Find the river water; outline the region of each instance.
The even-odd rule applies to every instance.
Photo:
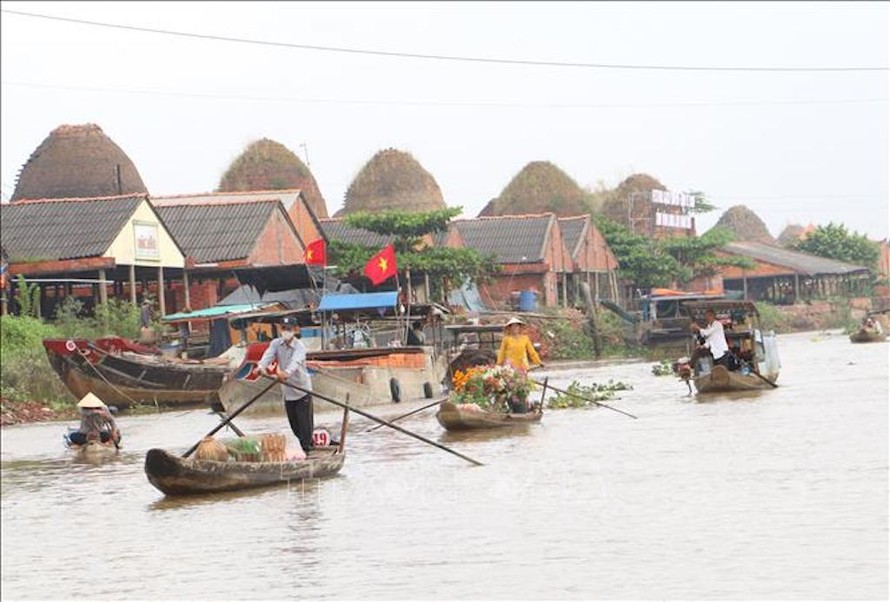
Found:
[[[364,432],[373,422],[354,415],[347,440],[348,457],[341,473],[332,479],[241,493],[185,499],[166,498],[149,484],[143,472],[144,453],[153,446],[182,452],[219,422],[202,410],[120,418],[125,448],[118,459],[95,464],[73,462],[61,444],[65,423],[37,424],[2,428],[2,599],[481,599],[888,599],[888,344],[853,344],[835,331],[779,336],[782,371],[778,389],[745,395],[691,396],[674,377],[654,377],[648,362],[549,371],[551,385],[618,379],[634,386],[611,404],[639,417],[635,420],[606,409],[548,411],[541,424],[515,435],[492,432],[445,434],[429,409],[401,421],[404,427],[485,463],[480,467],[387,428]],[[242,431],[287,430],[284,418],[238,418]],[[368,410],[388,418],[411,408],[395,404]],[[340,414],[324,413],[315,421],[335,428]]]

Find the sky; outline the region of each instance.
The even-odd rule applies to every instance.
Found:
[[[888,238],[888,58],[890,54],[890,4],[883,2],[655,2],[391,2],[4,2],[0,2],[0,177],[4,202],[12,195],[18,171],[38,145],[59,125],[95,123],[132,158],[151,195],[188,194],[215,190],[225,169],[252,141],[265,137],[282,143],[308,164],[333,215],[355,175],[378,150],[394,148],[411,153],[436,180],[448,205],[464,207],[462,217],[474,217],[530,161],[551,161],[584,188],[613,187],[632,173],[648,173],[674,191],[703,191],[718,210],[698,217],[699,233],[714,225],[727,208],[743,204],[758,214],[774,237],[787,225],[840,223],[873,239]]]

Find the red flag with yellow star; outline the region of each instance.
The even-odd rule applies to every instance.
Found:
[[[326,266],[326,244],[324,239],[318,239],[308,244],[304,253],[304,261],[306,265],[317,265]]]
[[[364,269],[364,273],[371,281],[376,286],[393,276],[397,275],[396,257],[393,245],[389,244],[371,258],[366,264]]]

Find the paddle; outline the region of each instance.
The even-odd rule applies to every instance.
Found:
[[[390,422],[394,422],[401,419],[417,413],[430,408],[437,405],[441,403],[441,400],[436,400],[436,401],[396,417],[390,420]],[[365,432],[371,432],[385,426],[384,424],[379,424],[366,430]]]
[[[754,370],[751,370],[750,374],[752,374],[756,376],[774,388],[778,388],[778,385],[774,383]]]
[[[360,415],[429,444],[455,455],[477,466],[482,466],[482,463],[442,445],[414,433],[357,408],[323,395],[290,383],[285,382],[281,385],[290,387],[295,390],[329,402],[342,408],[350,410]],[[268,376],[263,376],[266,378],[272,378]]]
[[[545,385],[549,388],[557,392],[586,401],[587,401],[625,415],[635,419],[639,417],[613,407],[579,395],[558,388],[540,381],[532,380],[539,385]]]
[[[230,422],[234,418],[267,392],[279,381],[274,380],[270,384],[259,393],[245,403],[234,412],[223,420],[213,429],[204,436],[204,438],[211,436],[220,430]],[[201,442],[200,440],[182,455],[183,459],[189,456],[197,449]]]

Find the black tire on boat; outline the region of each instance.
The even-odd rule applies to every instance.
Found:
[[[390,379],[389,383],[392,400],[393,402],[398,403],[401,401],[401,390],[399,381],[394,377]]]
[[[425,382],[423,386],[423,389],[425,398],[430,399],[433,397],[433,389],[431,383],[427,382]]]

